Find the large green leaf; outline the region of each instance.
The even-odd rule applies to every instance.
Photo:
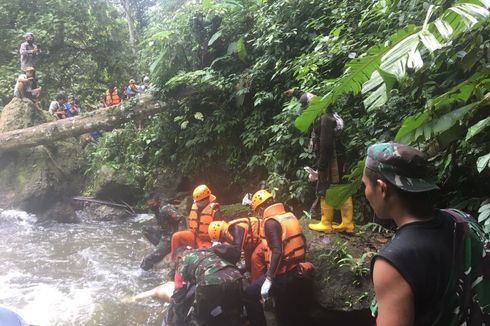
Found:
[[[459,102],[467,102],[469,98],[473,95],[475,88],[483,81],[488,77],[490,73],[490,69],[484,69],[474,74],[466,80],[451,88],[450,90],[443,94],[430,101],[429,106],[432,106],[436,109],[440,109]]]
[[[383,45],[377,45],[370,48],[364,56],[352,60],[345,66],[347,67],[343,75],[334,81],[330,92],[320,99],[322,103],[317,105],[313,108],[311,107],[313,103],[296,119],[295,126],[303,132],[307,131],[311,125],[321,113],[341,95],[350,92],[358,95],[361,91],[364,83],[369,80],[373,72],[379,69],[381,58],[385,55],[389,48]],[[390,36],[390,41],[395,43],[399,40],[404,38],[414,32],[416,28],[415,25],[408,25],[407,27]]]
[[[246,60],[247,53],[245,45],[245,41],[243,37],[239,37],[241,38],[237,41],[237,54],[241,61],[245,62],[245,58]]]
[[[429,112],[425,111],[412,116],[407,117],[402,123],[401,127],[398,131],[395,137],[395,141],[404,142],[406,136],[414,131],[418,128],[427,120],[429,116]]]
[[[471,127],[469,129],[466,136],[465,140],[467,141],[482,131],[489,126],[490,126],[490,116],[480,121]]]
[[[326,193],[325,200],[327,203],[337,209],[340,209],[341,207],[348,198],[357,192],[360,186],[360,182],[354,182],[350,184],[339,184],[331,185]]]
[[[477,169],[480,174],[485,168],[490,167],[490,153],[488,154],[487,154],[478,158],[477,161]]]
[[[403,124],[405,128],[402,134],[399,130],[396,140],[406,144],[410,144],[416,142],[422,136],[424,136],[426,140],[434,136],[438,135],[447,130],[463,119],[466,114],[471,110],[479,106],[479,102],[472,103],[456,110],[451,111],[441,116],[430,117],[424,116],[428,113],[426,112],[421,115],[407,118]],[[400,133],[403,136],[399,136]]]
[[[484,1],[479,3],[465,2],[461,2],[456,4],[445,11],[442,15],[432,23],[428,22],[434,11],[435,7],[431,5],[428,11],[425,22],[421,30],[406,37],[393,45],[381,59],[380,68],[389,73],[394,75],[399,79],[403,77],[406,72],[406,67],[416,70],[420,69],[423,65],[423,61],[419,49],[423,46],[430,53],[440,49],[451,44],[451,41],[476,25],[485,22],[490,14],[488,10],[488,1]],[[376,72],[373,72],[368,82],[368,86],[363,87],[363,94],[372,91],[365,103],[368,110],[384,105],[388,99],[385,80],[379,76]]]

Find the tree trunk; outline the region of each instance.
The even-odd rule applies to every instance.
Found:
[[[70,137],[75,137],[91,131],[100,130],[111,130],[125,122],[140,117],[145,117],[166,107],[166,103],[156,103],[152,101],[152,96],[148,94],[142,94],[138,103],[125,102],[119,105],[101,109],[82,115],[47,123],[42,124],[27,128],[0,133],[0,152],[16,150],[50,143]]]
[[[129,36],[132,49],[134,55],[136,55],[136,44],[138,43],[138,39],[135,26],[134,24],[134,20],[132,15],[129,0],[121,0],[121,3],[123,7],[126,17],[128,25]]]

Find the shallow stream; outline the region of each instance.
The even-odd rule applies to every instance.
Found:
[[[142,223],[152,217],[145,215],[139,215],[129,220],[106,222],[94,221],[89,218],[81,216],[81,222],[77,224],[61,224],[54,222],[38,223],[35,216],[16,211],[0,211],[0,305],[16,312],[28,323],[41,326],[72,325],[100,326],[123,325],[161,325],[164,307],[161,303],[148,299],[135,303],[125,301],[126,298],[159,285],[167,272],[161,269],[154,271],[144,272],[138,267],[143,256],[152,250],[151,246],[141,234]]]

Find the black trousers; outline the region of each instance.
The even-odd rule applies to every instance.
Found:
[[[279,326],[308,325],[315,325],[310,316],[310,311],[313,306],[315,301],[313,295],[312,280],[308,278],[298,277],[296,268],[286,273],[276,276],[272,283],[270,294],[274,300],[275,305],[274,312]],[[245,303],[249,320],[252,326],[266,326],[266,322],[262,304],[260,291],[265,279],[265,274],[249,286],[245,291]]]

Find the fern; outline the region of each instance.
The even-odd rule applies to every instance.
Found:
[[[381,106],[387,101],[389,91],[395,79],[399,79],[405,76],[408,68],[416,71],[422,67],[424,63],[422,59],[421,50],[425,48],[430,53],[449,45],[452,40],[486,20],[489,15],[490,0],[469,0],[456,4],[448,9],[438,18],[433,23],[428,22],[437,8],[430,5],[423,27],[417,27],[410,25],[396,33],[390,38],[390,46],[378,45],[370,48],[363,57],[354,59],[347,64],[347,68],[342,76],[332,82],[332,88],[325,96],[312,102],[309,106],[295,121],[295,126],[303,132],[307,131],[316,118],[341,95],[349,92],[369,94],[364,103],[368,110]]]
[[[378,69],[383,56],[388,52],[389,48],[383,45],[377,45],[370,48],[364,56],[359,58],[354,59],[349,62],[343,75],[332,82],[332,86],[331,91],[322,97],[314,97],[308,107],[295,121],[295,126],[303,132],[306,132],[319,115],[323,113],[327,107],[331,105],[340,95],[351,92],[358,95],[362,90],[363,84],[367,82],[374,71]],[[406,37],[415,31],[416,25],[410,25],[405,28],[392,35],[390,38],[391,42],[395,42]]]
[[[485,21],[490,14],[488,10],[489,4],[487,0],[483,1],[463,2],[456,4],[445,11],[440,18],[431,23],[428,23],[436,8],[431,5],[428,10],[424,24],[419,31],[408,36],[394,45],[383,57],[380,65],[380,69],[400,79],[406,75],[407,67],[415,71],[421,68],[424,64],[420,51],[425,49],[429,54],[451,44],[451,41],[459,36],[464,32],[471,29],[480,22]],[[388,98],[388,88],[385,79],[381,77],[378,71],[375,71],[363,87],[363,94],[371,92],[369,96],[365,99],[364,103],[368,110],[372,110],[385,104]]]

